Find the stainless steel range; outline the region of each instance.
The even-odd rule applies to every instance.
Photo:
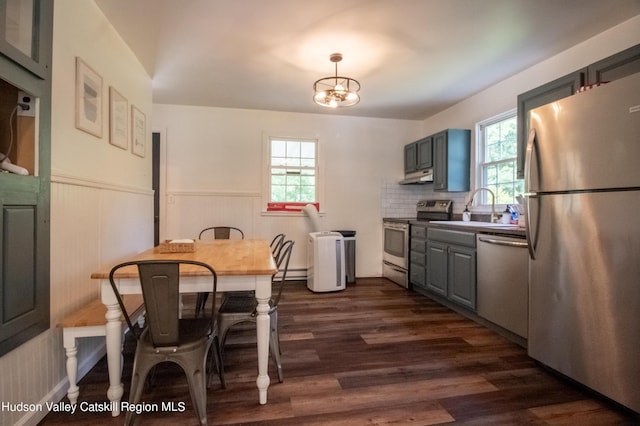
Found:
[[[415,218],[383,218],[384,243],[383,247],[383,276],[408,289],[409,236],[411,221],[450,220],[452,209],[452,200],[422,200],[417,203],[416,208],[417,214]]]

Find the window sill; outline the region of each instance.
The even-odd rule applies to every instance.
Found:
[[[262,210],[260,214],[261,216],[270,217],[304,217],[305,213],[301,211],[272,211]],[[319,214],[321,217],[325,215],[325,211],[320,211]]]

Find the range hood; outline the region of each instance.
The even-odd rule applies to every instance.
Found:
[[[418,184],[433,183],[433,169],[426,169],[411,173],[405,175],[405,179],[399,182],[402,185],[414,184]]]

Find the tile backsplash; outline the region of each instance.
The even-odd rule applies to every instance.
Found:
[[[452,212],[462,214],[468,193],[433,192],[432,184],[414,185],[401,185],[394,181],[385,181],[382,185],[382,192],[381,196],[382,208],[382,216],[392,218],[416,217],[416,205],[418,201],[428,199],[449,199],[453,200]]]

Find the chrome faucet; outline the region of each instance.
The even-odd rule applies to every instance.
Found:
[[[473,200],[475,196],[479,191],[483,190],[488,191],[491,195],[491,223],[497,223],[498,221],[498,217],[495,211],[495,196],[494,192],[490,189],[485,187],[481,187],[472,192],[470,196],[469,200],[465,207],[466,207],[467,210],[468,208],[473,202]]]

